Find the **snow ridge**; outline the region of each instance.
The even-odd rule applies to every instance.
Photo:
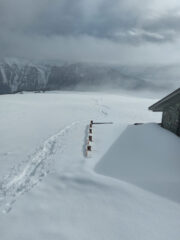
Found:
[[[73,126],[77,124],[77,122],[73,122],[72,124],[66,127],[54,135],[48,138],[41,146],[33,155],[28,162],[22,171],[19,172],[17,169],[22,167],[19,166],[15,169],[7,176],[4,179],[0,184],[0,208],[3,208],[3,213],[8,213],[12,208],[13,204],[19,196],[26,192],[30,190],[49,173],[52,157],[58,149],[63,150],[63,144],[64,136],[70,131]]]

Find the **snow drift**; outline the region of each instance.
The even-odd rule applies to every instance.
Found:
[[[156,124],[144,124],[146,125],[134,126],[128,126],[115,142],[97,165],[95,170],[99,173],[114,177],[127,182],[132,183],[140,187],[178,202],[180,202],[180,193],[179,189],[180,181],[180,163],[179,159],[180,151],[179,144],[180,146],[180,138]]]

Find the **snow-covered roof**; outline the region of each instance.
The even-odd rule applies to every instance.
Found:
[[[173,92],[162,99],[151,106],[150,105],[149,110],[151,110],[155,112],[159,112],[163,111],[171,106],[176,105],[174,104],[180,103],[180,88],[179,88]]]

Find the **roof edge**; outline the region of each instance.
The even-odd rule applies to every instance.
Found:
[[[149,107],[148,109],[154,111],[159,112],[157,111],[161,112],[162,110],[163,109],[159,108],[161,104],[162,104],[170,99],[174,97],[178,94],[180,94],[180,88],[177,89],[171,93],[160,100]]]

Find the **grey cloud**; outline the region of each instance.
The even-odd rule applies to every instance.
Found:
[[[89,16],[86,12],[84,8],[83,0],[60,0],[62,1],[53,0],[49,1],[45,0],[43,6],[37,2],[43,2],[42,0],[30,1],[35,3],[30,5],[26,10],[26,5],[22,4],[22,0],[13,0],[18,3],[16,8],[15,11],[12,7],[8,8],[8,4],[9,0],[0,0],[4,2],[1,8],[0,21],[6,25],[10,30],[22,31],[26,33],[49,35],[69,35],[74,36],[83,34],[100,38],[114,38],[114,33],[118,31],[125,31],[134,27],[135,27],[140,20],[142,15],[142,9],[137,6],[127,4],[125,0],[107,0],[99,1],[99,4],[96,4],[94,11]],[[86,1],[86,5],[89,6],[90,0]]]
[[[140,48],[142,49],[145,45],[150,44],[150,47],[160,45],[171,43],[179,39],[180,31],[180,15],[177,9],[166,10],[166,12],[157,12],[155,17],[151,16],[152,12],[151,7],[152,1],[136,0],[43,0],[0,0],[0,53],[1,57],[13,55],[31,57],[39,55],[52,58],[60,56],[66,58],[83,58],[88,59],[88,55],[92,59],[97,57],[97,53],[103,56],[101,46],[108,47],[108,57],[111,48],[112,50],[112,59],[115,51],[114,49],[118,49],[116,53],[122,56],[123,48],[128,52],[128,46],[135,49],[135,53]]]
[[[162,39],[159,39],[160,42],[171,41],[173,41],[179,38],[180,34],[180,12],[178,12],[175,8],[172,12],[172,10],[165,13],[154,19],[151,19],[147,21],[144,21],[144,23],[142,27],[144,30],[150,33],[154,33],[162,36]]]

